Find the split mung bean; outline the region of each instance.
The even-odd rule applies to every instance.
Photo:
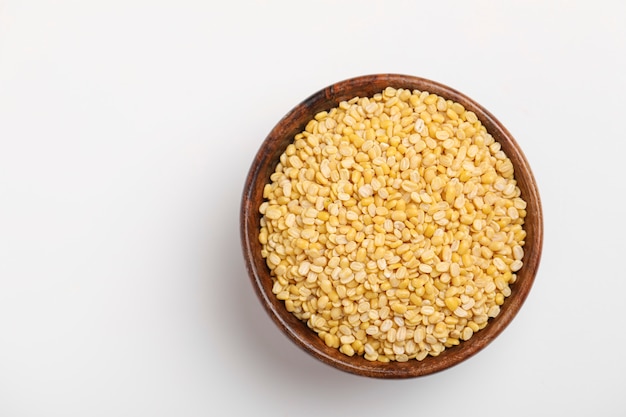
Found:
[[[316,114],[283,153],[264,190],[264,202],[260,205],[261,227],[258,237],[274,282],[272,291],[293,315],[304,321],[326,344],[349,356],[360,355],[371,361],[404,361],[438,355],[446,349],[470,339],[498,315],[524,262],[526,204],[515,181],[513,164],[474,113],[458,103],[428,92],[389,87],[371,97],[358,97],[342,102],[335,108]]]

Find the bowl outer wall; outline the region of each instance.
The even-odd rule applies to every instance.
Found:
[[[379,378],[407,378],[428,375],[451,367],[467,359],[482,350],[504,330],[516,315],[529,294],[540,263],[543,239],[543,217],[540,199],[535,179],[524,154],[511,134],[492,114],[469,97],[441,83],[414,76],[398,74],[375,74],[352,78],[331,85],[315,93],[295,107],[278,122],[261,145],[252,163],[244,185],[241,202],[240,223],[241,243],[247,270],[257,295],[266,311],[277,326],[298,346],[321,361],[340,370],[363,376]],[[341,101],[349,100],[356,96],[370,97],[387,87],[401,88],[430,92],[459,103],[476,114],[489,133],[501,144],[502,149],[511,160],[515,169],[515,176],[523,198],[528,204],[524,228],[527,233],[523,268],[519,271],[516,283],[511,285],[511,294],[502,306],[500,314],[468,341],[446,349],[438,357],[429,356],[421,361],[381,363],[368,361],[359,356],[349,357],[340,353],[337,349],[328,347],[307,325],[285,310],[284,302],[277,299],[271,291],[273,284],[267,265],[261,255],[261,246],[257,238],[260,227],[260,216],[258,208],[263,200],[263,186],[267,183],[287,145],[293,142],[294,136],[303,130],[306,124],[316,113],[336,107]]]

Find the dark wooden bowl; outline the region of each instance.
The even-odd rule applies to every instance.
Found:
[[[242,248],[249,276],[260,301],[275,324],[298,346],[322,362],[340,370],[363,376],[378,378],[407,378],[428,375],[451,367],[469,358],[484,348],[502,332],[517,314],[529,293],[539,266],[542,249],[543,223],[541,203],[535,180],[524,154],[511,134],[491,113],[467,96],[449,87],[433,81],[413,76],[394,74],[375,74],[348,79],[329,86],[310,96],[283,117],[264,140],[250,168],[243,190],[240,215]],[[278,300],[272,292],[273,282],[265,260],[261,255],[261,246],[258,239],[260,220],[259,207],[263,201],[263,189],[275,167],[281,154],[316,113],[336,107],[340,102],[357,96],[370,97],[388,87],[427,91],[460,103],[467,109],[473,111],[488,131],[501,146],[514,165],[515,175],[522,197],[527,203],[527,213],[524,227],[527,233],[523,268],[517,273],[517,281],[511,285],[511,295],[507,297],[499,315],[467,341],[446,349],[438,357],[428,356],[421,361],[413,360],[406,362],[371,362],[359,356],[349,357],[326,345],[313,330],[285,309],[284,302]]]

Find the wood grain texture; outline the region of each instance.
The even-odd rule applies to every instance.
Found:
[[[250,280],[260,301],[275,324],[298,346],[324,363],[346,372],[366,377],[399,379],[429,375],[451,367],[471,357],[484,348],[508,326],[524,303],[531,289],[540,264],[543,240],[543,218],[540,198],[536,182],[529,165],[520,147],[508,130],[487,110],[465,95],[449,87],[433,81],[413,76],[398,74],[375,74],[352,78],[329,86],[310,96],[283,117],[272,130],[261,145],[252,163],[244,185],[240,213],[242,250]],[[392,362],[387,364],[368,361],[361,357],[349,357],[326,345],[312,330],[285,309],[284,303],[278,300],[271,291],[273,283],[269,269],[261,255],[261,246],[258,240],[260,225],[259,207],[263,201],[263,188],[277,164],[279,157],[297,133],[303,130],[307,122],[318,112],[336,107],[341,101],[350,99],[356,96],[369,97],[389,86],[430,92],[462,104],[465,108],[474,112],[513,163],[522,198],[527,202],[527,214],[524,227],[527,233],[523,268],[518,273],[518,279],[511,287],[512,292],[501,307],[501,313],[468,341],[447,349],[437,357],[429,356],[421,361],[411,360],[404,363]]]

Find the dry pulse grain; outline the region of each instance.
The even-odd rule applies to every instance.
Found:
[[[370,98],[353,98],[330,110],[318,113],[286,149],[265,187],[259,241],[273,280],[273,293],[284,302],[287,310],[308,324],[326,344],[349,356],[362,355],[368,360],[382,362],[420,360],[471,338],[499,313],[523,264],[526,206],[515,181],[513,164],[474,114],[459,104],[430,93],[389,87]]]

